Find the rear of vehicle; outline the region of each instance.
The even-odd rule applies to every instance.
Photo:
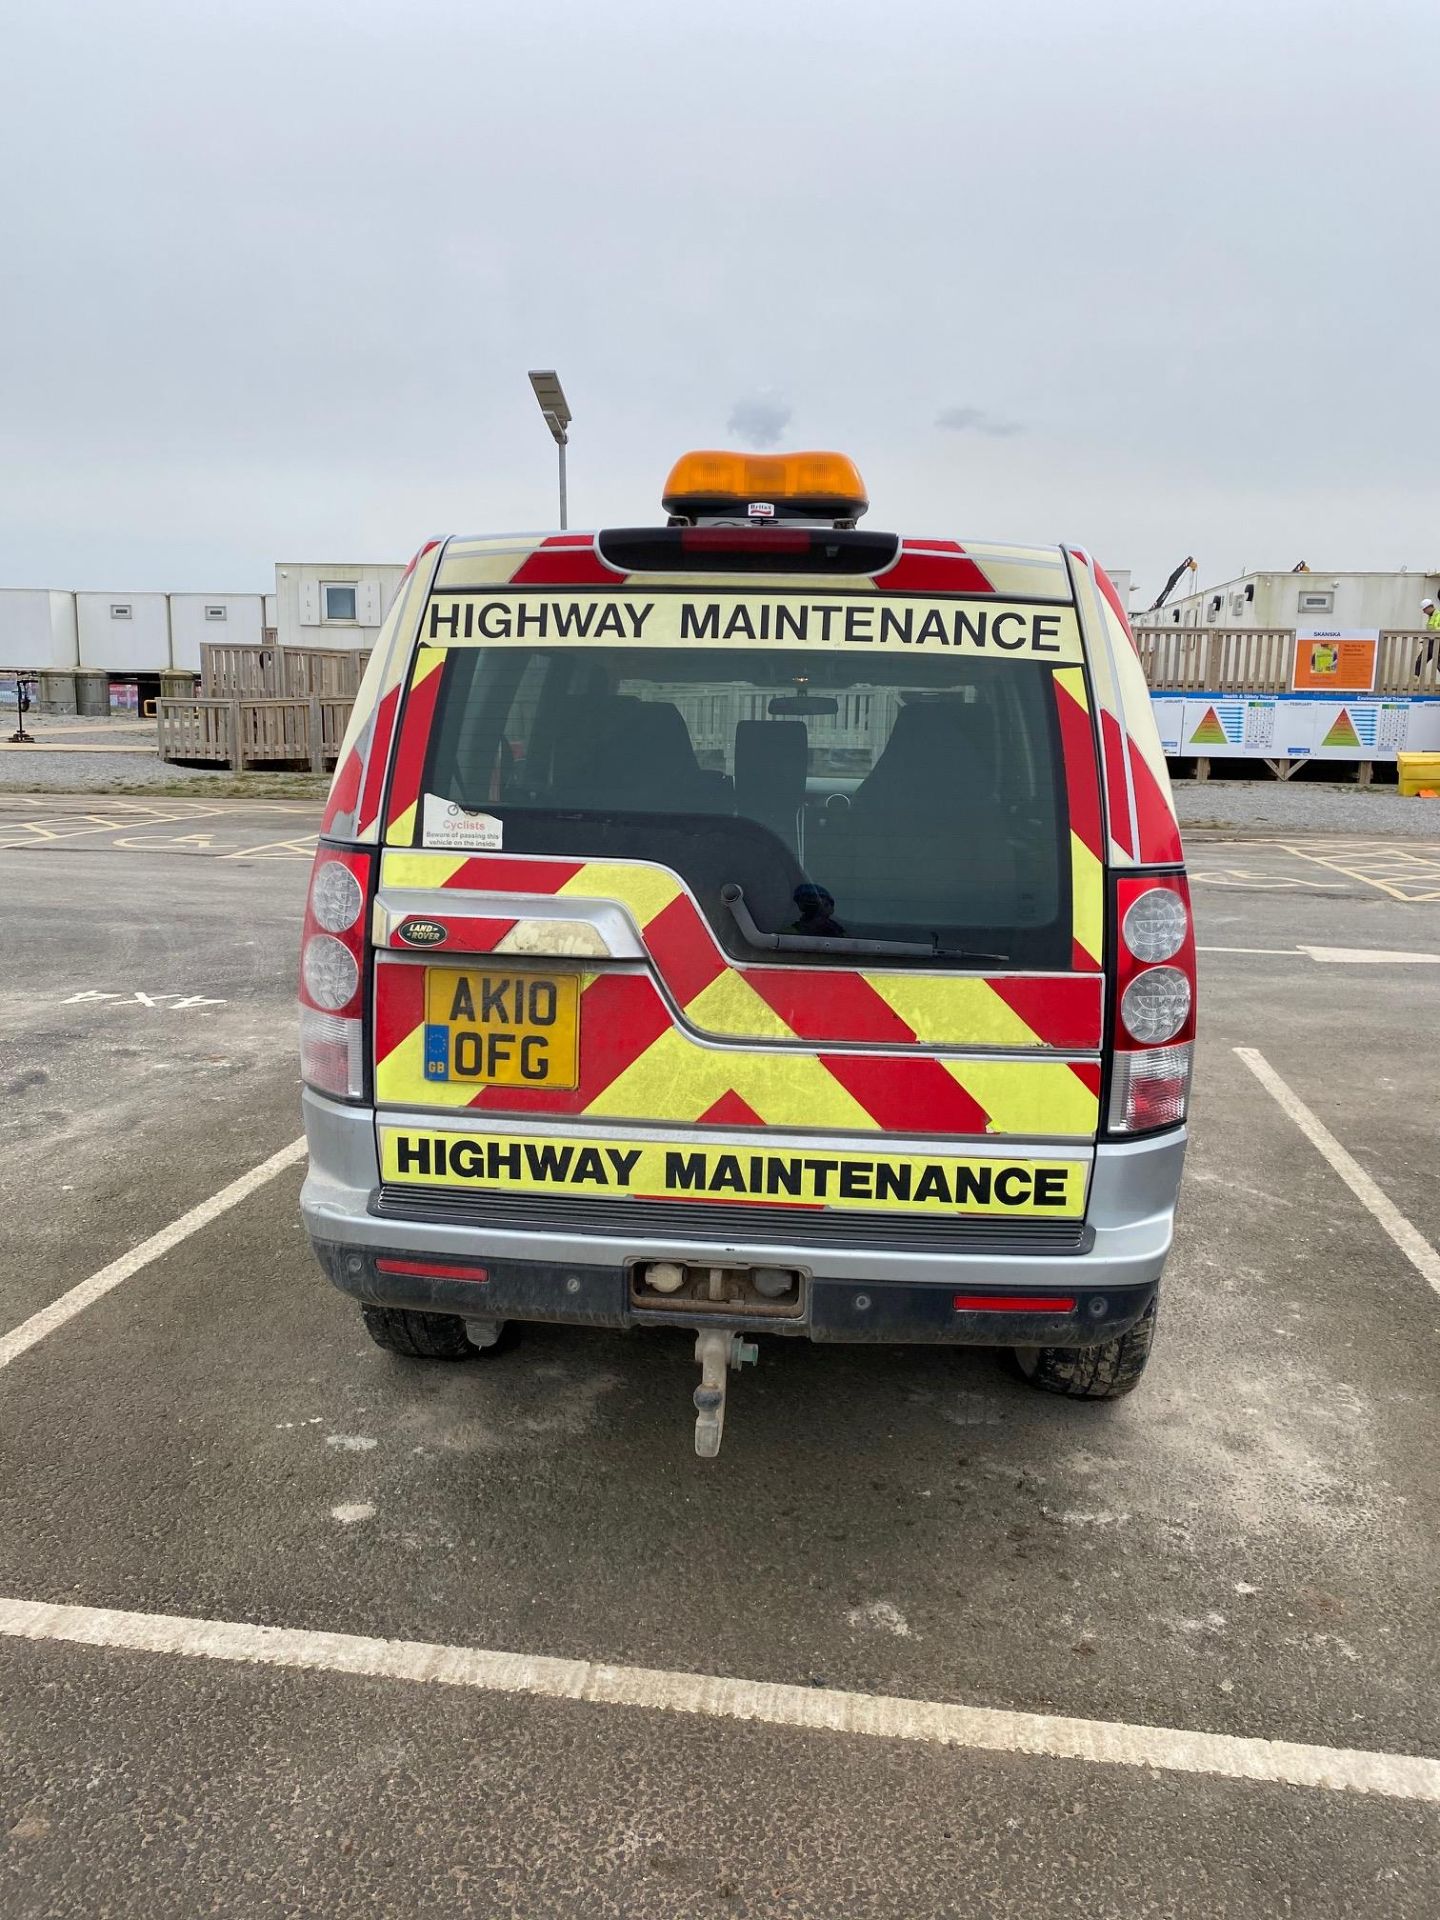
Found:
[[[1078,550],[985,547],[856,531],[858,478],[845,462],[799,456],[761,469],[696,455],[671,478],[669,526],[527,540],[449,540],[418,555],[380,637],[343,749],[317,855],[304,939],[301,1028],[310,1165],[302,1206],[318,1256],[384,1345],[452,1358],[493,1346],[506,1321],[693,1328],[701,1367],[696,1446],[718,1448],[728,1369],[753,1356],[755,1332],[829,1341],[941,1342],[1011,1347],[1036,1384],[1086,1398],[1126,1391],[1144,1366],[1179,1187],[1193,1030],[1194,960],[1181,851],[1160,748],[1125,616],[1104,573]]]

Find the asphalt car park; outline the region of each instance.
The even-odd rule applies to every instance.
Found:
[[[0,814],[7,962],[0,984],[0,1911],[10,1914],[1245,1914],[1432,1913],[1440,1778],[1434,1715],[1440,1635],[1436,1333],[1440,1324],[1433,1019],[1440,964],[1440,846],[1348,837],[1190,838],[1201,952],[1202,1036],[1188,1180],[1155,1359],[1131,1400],[1094,1408],[1036,1396],[986,1353],[770,1344],[733,1386],[721,1459],[692,1456],[689,1342],[539,1328],[472,1366],[423,1369],[379,1352],[312,1263],[295,1211],[300,1172],[292,1003],[296,936],[317,812],[313,805],[8,797]]]

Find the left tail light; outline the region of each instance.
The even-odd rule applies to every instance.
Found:
[[[369,899],[372,855],[320,845],[312,868],[301,945],[299,999],[301,1074],[306,1085],[339,1098],[360,1099],[364,1091],[364,1008],[367,904]]]
[[[1132,1135],[1182,1124],[1187,1113],[1195,1030],[1196,957],[1188,887],[1184,874],[1124,874],[1115,880],[1116,965],[1111,1023],[1113,1046],[1108,1128],[1112,1134]]]

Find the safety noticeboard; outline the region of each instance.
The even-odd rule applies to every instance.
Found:
[[[1379,629],[1310,628],[1297,630],[1291,682],[1293,690],[1323,693],[1371,693],[1375,683],[1379,642]]]
[[[1318,696],[1305,694],[1152,694],[1152,705],[1164,752],[1171,757],[1361,760],[1394,758],[1399,751],[1440,749],[1440,699],[1399,696],[1394,698]]]

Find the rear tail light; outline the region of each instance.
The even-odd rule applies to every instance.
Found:
[[[329,933],[313,933],[305,942],[302,957],[302,984],[314,1006],[327,1011],[339,1012],[350,1006],[357,996],[360,982],[359,961],[343,941]]]
[[[1182,1124],[1187,1112],[1195,1026],[1195,951],[1187,882],[1179,875],[1126,875],[1116,879],[1116,922],[1118,930],[1114,1008],[1112,1015],[1113,1047],[1108,1123],[1111,1133],[1135,1134]]]
[[[1184,973],[1173,965],[1148,967],[1132,979],[1121,995],[1120,1010],[1121,1022],[1129,1037],[1142,1045],[1151,1046],[1171,1041],[1188,1019],[1193,997],[1190,981]]]
[[[1125,910],[1122,926],[1122,937],[1129,952],[1139,961],[1153,963],[1170,960],[1182,947],[1189,929],[1189,915],[1185,900],[1173,887],[1152,885],[1140,892]]]
[[[332,856],[316,864],[310,890],[310,907],[318,924],[332,934],[342,933],[355,925],[363,908],[363,890],[354,873],[341,859]]]
[[[312,871],[302,938],[300,973],[300,1047],[302,1080],[316,1090],[342,1098],[359,1099],[364,1093],[364,1011],[365,907],[369,892],[371,855],[320,845]]]
[[[363,1094],[363,1020],[356,1018],[341,1018],[302,1004],[299,1017],[301,1077],[306,1084],[318,1090],[345,1098],[357,1099]]]
[[[1117,1051],[1112,1075],[1109,1124],[1112,1132],[1137,1133],[1180,1124],[1186,1116],[1192,1059],[1192,1043],[1128,1052]]]

